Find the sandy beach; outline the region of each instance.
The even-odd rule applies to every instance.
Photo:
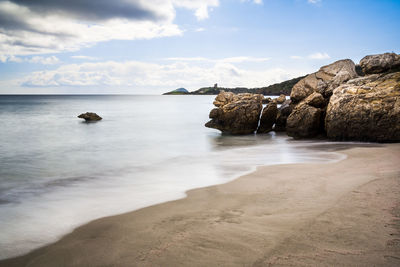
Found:
[[[255,172],[241,177],[229,183],[189,191],[186,198],[157,205],[125,214],[99,219],[78,228],[55,243],[20,257],[1,261],[0,266],[400,266],[400,144],[388,144],[383,146],[353,148],[339,152],[347,155],[347,159],[336,163],[318,164],[297,164],[259,167]]]

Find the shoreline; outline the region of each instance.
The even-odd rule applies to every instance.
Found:
[[[321,265],[361,263],[395,265],[399,263],[400,242],[389,238],[398,235],[398,222],[393,224],[393,210],[398,213],[400,168],[396,165],[400,160],[400,144],[389,144],[381,147],[353,148],[339,152],[347,155],[346,159],[333,163],[308,163],[277,165],[258,167],[256,171],[224,184],[189,190],[186,197],[118,215],[98,219],[79,227],[56,242],[31,252],[26,255],[0,261],[0,266],[43,265],[91,266],[106,265],[130,266],[165,265],[269,265],[289,265],[294,262],[306,265],[317,263]],[[392,252],[385,244],[393,240]],[[359,208],[366,202],[366,210]],[[380,190],[385,193],[376,194]]]

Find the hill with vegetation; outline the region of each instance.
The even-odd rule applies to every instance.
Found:
[[[220,93],[220,91],[231,92],[238,94],[239,93],[251,93],[267,95],[279,95],[281,94],[290,95],[292,89],[295,84],[300,80],[306,76],[302,76],[297,78],[296,78],[279,83],[274,84],[266,87],[256,88],[248,88],[244,87],[228,88],[218,87],[216,83],[213,87],[207,87],[201,88],[195,91],[189,92],[177,92],[178,89],[164,94],[165,95],[206,95],[216,95]]]
[[[172,91],[162,94],[164,95],[185,95],[190,93],[187,89],[183,88],[179,88],[177,89],[176,89]]]

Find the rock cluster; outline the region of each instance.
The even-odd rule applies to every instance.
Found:
[[[225,132],[237,134],[262,133],[272,131],[286,131],[288,135],[297,138],[309,138],[317,136],[326,136],[331,139],[340,140],[379,141],[377,142],[400,141],[400,55],[390,53],[367,56],[363,58],[357,66],[350,59],[340,60],[326,66],[321,67],[320,70],[307,76],[293,86],[289,101],[283,96],[273,100],[267,100],[261,95],[221,93],[213,103],[218,107],[210,112],[211,121],[206,124],[207,127],[215,128]],[[262,103],[268,103],[265,107],[262,111]],[[276,105],[283,103],[280,107]]]
[[[89,112],[85,112],[87,113],[83,113],[78,116],[78,118],[81,118],[88,122],[93,121],[97,121],[102,120],[102,117],[101,117],[95,113]]]

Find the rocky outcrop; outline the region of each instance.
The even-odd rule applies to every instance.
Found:
[[[274,131],[279,132],[286,131],[286,125],[287,119],[291,112],[292,112],[293,106],[290,99],[288,100],[286,100],[278,109],[276,120],[274,128]]]
[[[357,68],[351,60],[341,60],[321,68],[318,72],[308,75],[297,83],[293,88],[290,101],[287,100],[277,109],[278,98],[274,99],[264,108],[257,133],[265,133],[272,130],[279,131],[286,131],[288,135],[297,138],[311,138],[317,136],[326,136],[331,139],[338,140],[349,140],[387,142],[400,141],[400,56],[392,53],[368,56],[363,58]],[[254,133],[262,107],[263,97],[246,94],[236,95],[228,93],[219,94],[214,102],[218,108],[212,110],[210,114],[211,121],[206,126],[219,129],[224,132],[239,134]]]
[[[290,97],[294,103],[298,103],[310,95],[314,92],[318,92],[326,98],[328,98],[332,95],[332,91],[341,84],[345,82],[358,76],[355,69],[355,64],[350,59],[346,59],[337,61],[329,65],[321,67],[319,71],[315,73],[308,75],[297,83],[293,88]]]
[[[262,102],[263,96],[259,94],[252,94],[248,93],[236,95],[232,93],[221,92],[215,99],[214,104],[217,108],[215,108],[211,111],[209,116],[211,120],[205,124],[206,127],[218,129],[224,133],[237,134],[249,134],[254,133],[257,129],[261,111],[262,109]]]
[[[277,104],[273,102],[271,102],[263,109],[262,113],[259,126],[257,133],[267,133],[271,131],[276,120],[278,111]]]
[[[372,141],[384,142],[391,141],[400,141],[400,72],[385,74],[376,74],[367,76],[352,80],[342,85],[335,90],[330,100],[326,113],[325,121],[327,137],[337,140],[349,140]]]
[[[292,137],[297,138],[307,138],[314,137],[321,133],[322,125],[321,120],[323,113],[323,109],[320,107],[323,107],[325,101],[320,93],[314,92],[304,100],[295,107],[287,119],[286,130],[287,134]]]
[[[102,119],[102,117],[101,117],[95,113],[89,112],[85,112],[87,113],[83,113],[78,116],[78,118],[81,118],[88,122],[95,121],[103,120]]]
[[[365,57],[360,61],[360,65],[363,72],[363,73],[368,74],[376,74],[393,71],[400,71],[400,55],[398,55],[394,53],[385,53],[383,54],[373,55],[369,55]]]

